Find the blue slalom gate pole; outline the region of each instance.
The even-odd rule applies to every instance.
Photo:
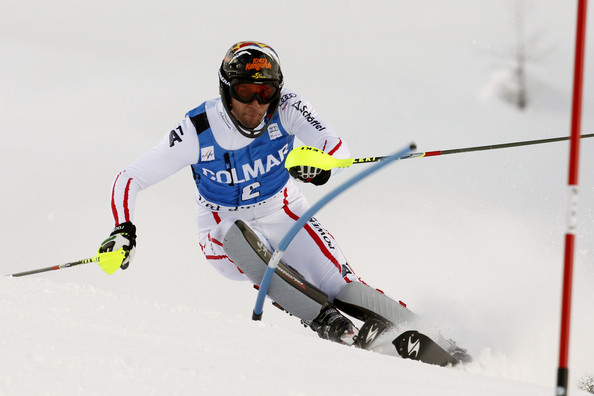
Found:
[[[331,191],[310,208],[288,231],[273,254],[261,281],[252,317],[256,321],[261,320],[263,312],[263,307],[273,274],[283,254],[290,243],[297,233],[314,214],[337,196],[353,185],[392,162],[399,159],[417,148],[413,142],[409,146],[387,157],[373,166],[358,174],[349,179]]]

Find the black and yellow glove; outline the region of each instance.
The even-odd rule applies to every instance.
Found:
[[[103,241],[99,249],[99,253],[111,252],[121,250],[123,251],[122,259],[117,261],[111,260],[104,263],[100,260],[98,264],[107,274],[112,274],[119,268],[124,269],[128,268],[130,262],[134,256],[136,245],[136,227],[130,222],[126,222],[120,224],[114,228],[110,235],[110,237]]]
[[[329,179],[331,174],[331,170],[323,170],[319,168],[307,166],[300,165],[292,167],[288,170],[291,176],[296,179],[307,183],[311,183],[315,185],[322,185],[326,183]]]

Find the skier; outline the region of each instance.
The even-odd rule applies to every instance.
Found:
[[[335,172],[308,166],[293,167],[288,172],[284,166],[286,157],[293,147],[295,137],[307,145],[316,147],[339,159],[349,158],[350,153],[346,143],[319,116],[311,104],[299,94],[284,87],[284,80],[277,54],[269,45],[256,42],[238,42],[227,51],[218,72],[220,97],[209,100],[192,110],[147,153],[118,174],[112,186],[111,203],[115,226],[109,238],[101,244],[100,252],[122,249],[127,253],[120,266],[125,270],[133,258],[136,246],[136,228],[132,222],[137,193],[187,166],[191,167],[197,190],[196,196],[198,240],[207,261],[224,276],[233,280],[248,280],[229,257],[221,242],[232,224],[239,219],[246,223],[270,249],[274,249],[296,220],[311,207],[293,179],[322,186]],[[311,218],[299,232],[283,255],[283,260],[312,284],[328,295],[331,304],[324,305],[316,319],[303,321],[323,338],[350,345],[354,342],[357,329],[337,308],[357,319],[364,320],[373,315],[394,323],[410,320],[411,314],[404,306],[363,283],[352,270],[334,238],[316,218]]]

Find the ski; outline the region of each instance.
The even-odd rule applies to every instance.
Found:
[[[455,347],[460,353],[460,360],[452,355],[429,337],[415,330],[410,330],[404,332],[394,339],[392,343],[396,350],[397,354],[403,358],[415,360],[428,364],[437,365],[444,367],[451,365],[455,366],[461,363],[466,363],[471,361],[470,356],[466,354],[464,349]],[[375,344],[382,344],[378,340],[385,334],[395,329],[391,324],[376,318],[371,318],[364,322],[356,337],[355,346],[362,349],[369,350],[373,350]]]
[[[274,305],[301,319],[306,323],[314,319],[319,313],[323,306],[329,304],[327,295],[305,280],[300,274],[285,263],[281,261],[275,270],[268,293]],[[256,286],[262,278],[272,254],[246,224],[239,220],[234,223],[225,236],[223,244],[228,255],[238,267]],[[398,356],[440,366],[456,365],[461,362],[441,347],[429,337],[416,331],[406,331],[392,341]],[[395,328],[392,322],[377,315],[366,318],[357,335],[353,345],[358,348],[372,350],[374,346],[381,343],[378,339],[389,340],[384,336]]]
[[[392,342],[400,356],[406,359],[410,359],[420,361],[429,364],[442,366],[444,367],[449,365],[454,366],[460,363],[460,360],[456,359],[429,337],[417,331],[411,330],[403,333],[394,339]]]
[[[378,319],[372,318],[365,321],[358,333],[356,337],[355,346],[362,349],[370,350],[375,341],[389,329],[389,325],[385,322]]]
[[[328,296],[307,281],[296,271],[281,261],[275,270],[267,295],[274,301],[276,306],[305,321],[311,321],[318,315],[322,307],[328,303]],[[231,227],[225,236],[223,242],[224,247],[229,257],[238,267],[255,285],[259,285],[265,272],[272,255],[269,249],[261,242],[256,234],[241,220],[237,220]]]

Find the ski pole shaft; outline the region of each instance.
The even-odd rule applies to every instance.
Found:
[[[292,150],[287,157],[285,167],[288,169],[295,166],[311,166],[325,170],[329,170],[333,168],[347,168],[354,164],[372,163],[382,161],[391,156],[381,156],[345,159],[337,159],[317,148],[308,146],[300,146]],[[482,151],[548,143],[570,140],[570,137],[558,137],[543,139],[508,143],[480,146],[452,149],[410,153],[403,155],[400,159],[418,158],[477,151]],[[579,138],[587,138],[594,137],[594,134],[584,134]]]
[[[8,275],[6,276],[13,277],[19,277],[24,276],[61,269],[89,263],[94,262],[99,262],[100,256],[98,255],[94,257],[81,260],[53,266],[16,273]]]
[[[570,140],[570,137],[558,137],[556,138],[552,138],[535,140],[516,142],[500,144],[480,146],[445,150],[419,152],[408,154],[401,158],[402,159],[435,156],[459,153],[467,152],[491,150],[531,145],[564,141]],[[587,138],[594,137],[594,134],[585,134],[580,136],[580,138]],[[356,159],[354,163],[372,162],[370,161],[364,161],[358,162]],[[375,157],[380,159],[384,157]]]

